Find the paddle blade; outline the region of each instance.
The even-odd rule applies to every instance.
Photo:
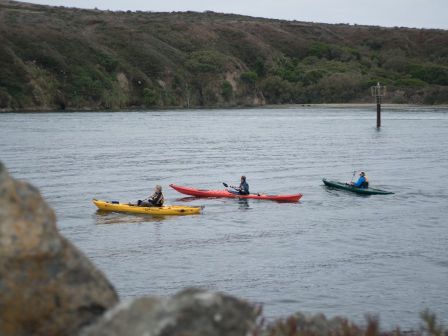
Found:
[[[228,185],[228,184],[223,182],[222,185],[223,183],[224,187],[226,187],[227,189]]]

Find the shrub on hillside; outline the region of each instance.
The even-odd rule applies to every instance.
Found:
[[[267,101],[269,103],[273,104],[288,103],[292,102],[293,92],[293,84],[289,83],[288,81],[284,80],[278,76],[270,76],[262,81],[261,86],[261,90]]]
[[[357,74],[341,73],[337,73],[323,78],[314,86],[314,90],[320,97],[324,97],[323,103],[341,102],[350,101],[357,97],[360,93],[362,89],[362,83],[361,76]]]
[[[109,54],[103,53],[101,52],[97,54],[98,63],[104,67],[104,68],[107,72],[111,72],[115,71],[119,63],[117,59]]]
[[[252,67],[253,71],[255,71],[259,77],[264,77],[266,73],[266,67],[265,62],[261,57],[257,57],[255,63],[254,61],[254,65]]]
[[[395,82],[395,86],[402,87],[407,87],[416,88],[423,87],[428,85],[427,83],[419,79],[413,78],[403,78],[396,81]]]
[[[223,82],[221,88],[221,94],[225,101],[230,101],[233,96],[233,88],[231,84],[231,83],[226,80],[224,81]]]
[[[338,46],[339,45],[334,45],[321,42],[313,44],[309,49],[306,56],[308,57],[313,56],[319,58],[319,59],[324,58],[330,60],[339,60],[345,62],[356,59],[358,61],[361,57],[360,53],[356,49]]]
[[[253,85],[254,84],[255,84],[258,78],[258,76],[256,72],[248,71],[250,72],[243,72],[240,76],[240,78],[244,83]]]
[[[302,81],[305,85],[309,85],[317,83],[319,81],[326,76],[327,73],[325,71],[321,70],[312,70],[305,72],[302,77]]]
[[[25,95],[27,90],[26,85],[27,81],[27,75],[23,65],[21,64],[17,64],[16,59],[13,52],[8,48],[4,46],[0,46],[0,87],[3,87],[7,92],[10,97],[19,99]]]
[[[448,68],[440,66],[432,65],[427,66],[425,65],[414,64],[409,67],[409,72],[413,77],[421,80],[431,84],[448,85]]]
[[[216,51],[210,50],[201,51],[193,52],[189,57],[186,63],[187,68],[194,73],[218,73],[222,71],[224,67],[225,63],[225,56]]]
[[[12,99],[5,88],[1,87],[0,88],[0,108],[6,108],[10,107]]]
[[[112,80],[98,69],[94,67],[73,65],[68,73],[67,86],[69,96],[78,100],[87,101],[93,101],[98,102],[103,94],[103,90],[110,90],[112,87]]]
[[[159,99],[159,96],[158,91],[152,88],[144,88],[143,92],[143,96],[144,104],[147,106],[153,106],[157,104]]]

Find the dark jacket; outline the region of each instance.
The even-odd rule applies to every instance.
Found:
[[[242,181],[244,182],[241,182],[239,189],[240,189],[240,193],[245,195],[249,194],[249,186],[247,182],[246,181]]]

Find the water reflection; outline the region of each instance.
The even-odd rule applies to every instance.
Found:
[[[153,222],[157,223],[165,221],[169,216],[156,216],[145,214],[131,214],[110,212],[110,211],[97,210],[95,214],[95,224],[99,225],[112,224],[129,224],[148,223]]]
[[[322,185],[321,187],[329,194],[330,194],[333,196],[340,197],[340,195],[351,195],[354,197],[368,198],[372,196],[373,195],[367,194],[362,194],[354,192],[347,190],[336,188],[329,186]]]
[[[188,197],[177,198],[176,201],[179,202],[190,202],[195,201],[201,199],[203,198],[201,198],[192,196],[188,196]]]
[[[238,199],[239,209],[246,210],[250,209],[249,200],[244,198],[240,198]]]
[[[210,200],[220,200],[224,200],[225,202],[225,198],[219,198],[209,197],[207,198],[190,196],[188,197],[184,197],[176,199],[177,202],[191,202],[199,200],[205,200],[203,199]],[[249,201],[248,199],[242,198],[231,198],[231,200],[235,200],[236,199],[239,206],[239,209],[248,209],[250,208]]]

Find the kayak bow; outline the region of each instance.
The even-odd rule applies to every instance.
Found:
[[[227,190],[209,190],[199,189],[181,186],[170,184],[170,187],[183,194],[192,196],[197,197],[212,197],[235,198],[255,199],[264,200],[269,200],[281,202],[298,202],[301,198],[303,194],[279,195],[253,194],[245,195],[238,194],[230,192]]]

